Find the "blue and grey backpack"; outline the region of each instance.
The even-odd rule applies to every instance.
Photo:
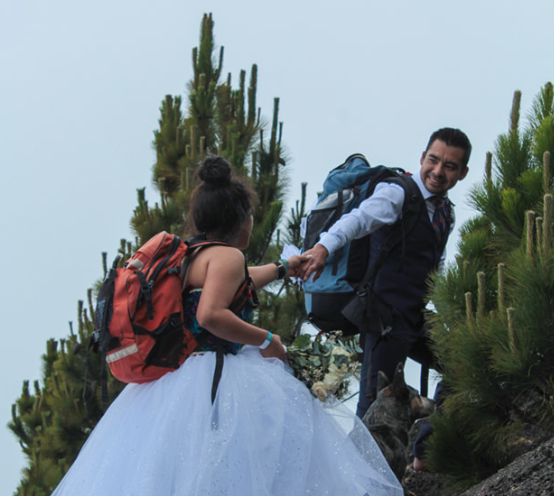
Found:
[[[327,258],[323,272],[315,282],[311,278],[303,284],[305,293],[308,318],[315,326],[324,331],[341,330],[345,336],[359,333],[358,326],[343,316],[342,311],[353,299],[357,294],[366,293],[368,284],[391,251],[415,225],[420,212],[421,205],[419,189],[404,170],[397,168],[390,168],[383,165],[372,167],[362,154],[353,154],[342,164],[330,171],[324,182],[323,189],[316,205],[308,215],[303,251],[310,249],[318,242],[321,233],[325,232],[344,214],[359,206],[361,202],[370,196],[379,182],[393,182],[403,187],[405,192],[405,199],[400,219],[394,225],[385,246],[377,259],[369,267],[369,246],[371,235],[350,242]]]

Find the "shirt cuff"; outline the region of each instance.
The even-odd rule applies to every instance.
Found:
[[[340,241],[337,237],[327,232],[322,234],[318,242],[320,244],[326,248],[329,254],[331,254],[338,250],[341,246]]]

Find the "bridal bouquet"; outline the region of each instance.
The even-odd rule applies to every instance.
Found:
[[[325,336],[321,333],[314,337],[308,334],[301,334],[287,349],[287,355],[288,361],[296,377],[304,383],[319,400],[324,401],[333,396],[340,400],[348,391],[349,377],[359,372],[358,354],[362,351],[359,346],[357,337],[340,340],[342,333],[337,330]]]

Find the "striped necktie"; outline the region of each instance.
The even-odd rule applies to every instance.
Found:
[[[445,197],[433,196],[428,199],[434,204],[435,208],[432,220],[432,224],[436,234],[437,240],[440,241],[443,239],[447,232],[447,220],[449,216],[449,200]]]

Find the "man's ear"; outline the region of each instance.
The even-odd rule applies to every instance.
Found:
[[[469,170],[470,169],[466,166],[464,166],[460,174],[459,180],[463,180],[466,176]]]
[[[422,154],[420,161],[420,165],[423,165],[424,160],[426,155],[426,151],[423,151]]]

